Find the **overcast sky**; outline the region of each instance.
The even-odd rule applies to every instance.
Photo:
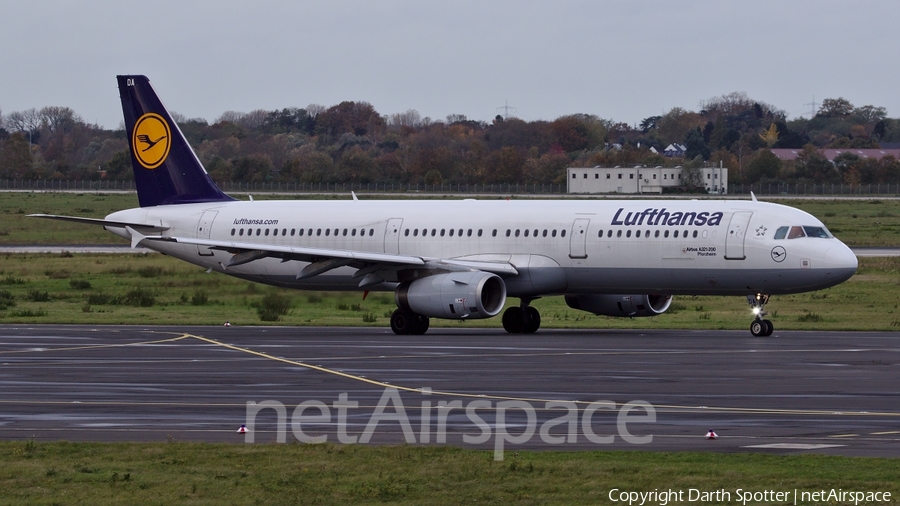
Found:
[[[53,105],[71,107],[87,121],[116,129],[122,118],[115,78],[116,74],[146,74],[171,111],[212,121],[226,111],[304,107],[312,103],[330,106],[345,100],[368,101],[383,115],[414,109],[424,116],[442,120],[449,114],[463,114],[472,119],[490,121],[507,102],[523,120],[551,120],[566,114],[585,113],[632,124],[677,107],[698,111],[700,101],[737,91],[786,111],[790,119],[809,113],[813,99],[844,97],[854,104],[884,106],[890,117],[900,117],[900,28],[900,3],[892,0],[742,1],[370,1],[151,1],[93,0],[86,2],[0,0],[0,109],[4,113]]]

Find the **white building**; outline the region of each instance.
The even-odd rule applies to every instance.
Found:
[[[584,168],[571,167],[567,169],[567,193],[608,193],[629,194],[662,193],[664,188],[674,187],[703,186],[708,193],[727,194],[728,178],[728,169],[723,167],[709,167],[694,169],[694,182],[687,180],[692,170],[685,171],[682,167],[649,167],[637,166],[632,168],[619,167],[607,168],[602,167]]]

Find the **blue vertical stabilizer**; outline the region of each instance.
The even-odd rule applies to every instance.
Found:
[[[187,142],[184,136],[155,92],[146,76],[136,75],[121,75],[117,78],[139,201],[141,207],[188,203],[227,201],[235,200],[222,192],[214,183]]]

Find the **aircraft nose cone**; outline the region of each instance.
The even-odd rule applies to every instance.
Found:
[[[858,259],[851,249],[841,242],[840,244],[832,247],[825,251],[824,256],[825,261],[829,268],[826,276],[839,282],[849,279],[855,274],[858,267]]]

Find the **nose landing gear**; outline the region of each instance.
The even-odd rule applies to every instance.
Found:
[[[770,336],[774,331],[773,323],[769,320],[763,317],[768,314],[763,308],[769,299],[769,295],[759,293],[755,295],[747,295],[748,302],[752,308],[755,317],[750,326],[751,334],[756,337],[761,337]]]

